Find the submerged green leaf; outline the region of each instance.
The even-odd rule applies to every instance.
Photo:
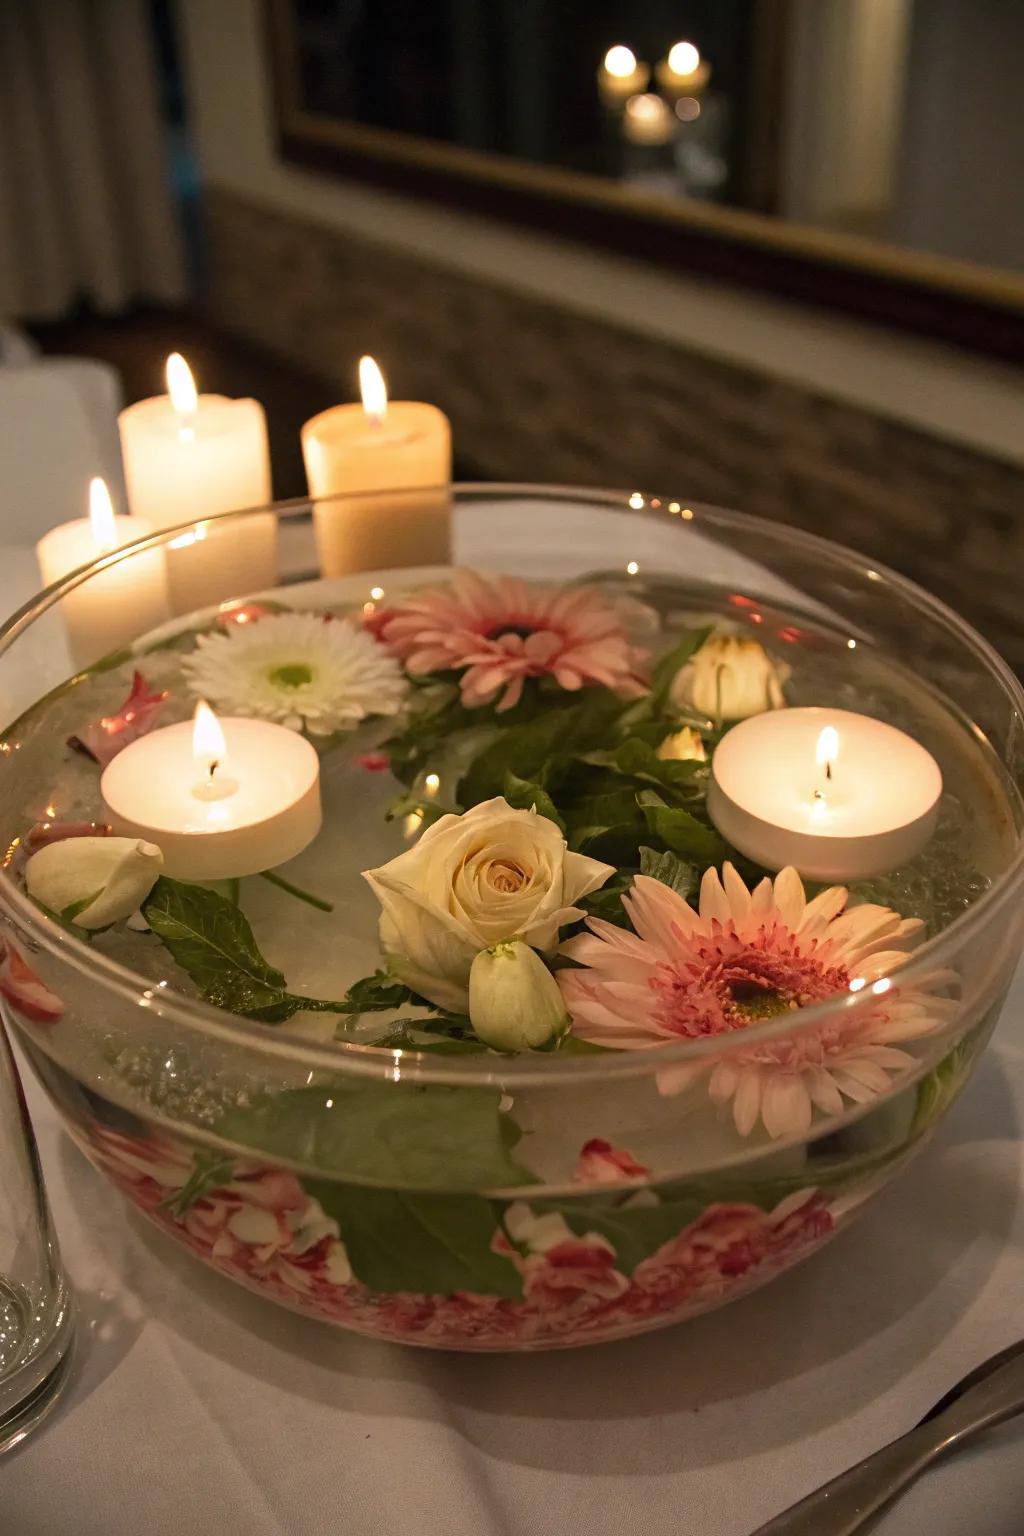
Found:
[[[365,1179],[393,1187],[459,1190],[514,1186],[532,1181],[532,1175],[511,1157],[508,1139],[518,1139],[518,1127],[499,1111],[500,1093],[493,1089],[399,1082],[350,1082],[293,1089],[267,1095],[251,1106],[230,1109],[212,1128],[225,1139],[344,1178]]]
[[[411,990],[387,971],[378,970],[370,976],[362,978],[349,988],[342,1003],[338,1005],[337,1012],[357,1014],[395,1009],[411,1004],[416,1000]]]
[[[229,1183],[234,1175],[234,1158],[218,1152],[198,1150],[194,1153],[192,1172],[183,1186],[160,1202],[158,1209],[165,1209],[178,1218],[183,1217],[194,1204],[211,1190]]]
[[[514,1263],[493,1251],[491,1245],[499,1223],[496,1209],[488,1199],[473,1195],[430,1194],[355,1187],[308,1180],[305,1186],[338,1225],[354,1275],[374,1291],[450,1295],[460,1291],[518,1299],[522,1297],[522,1279]]]

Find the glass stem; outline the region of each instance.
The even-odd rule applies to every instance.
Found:
[[[260,873],[259,877],[278,887],[290,895],[321,911],[331,913],[334,909],[333,904],[291,883],[273,871],[265,871]]]

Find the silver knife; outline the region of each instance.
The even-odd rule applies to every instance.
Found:
[[[840,1475],[753,1532],[751,1536],[854,1536],[867,1521],[939,1458],[977,1435],[1024,1410],[1024,1341],[1019,1341],[983,1363],[954,1386],[914,1429]]]

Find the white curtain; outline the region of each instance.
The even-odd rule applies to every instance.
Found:
[[[0,318],[46,319],[59,316],[81,293],[101,311],[115,311],[138,297],[173,303],[184,297],[185,283],[181,236],[169,180],[168,156],[160,110],[153,44],[144,0],[0,0]]]

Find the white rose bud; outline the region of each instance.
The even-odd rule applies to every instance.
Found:
[[[63,914],[72,908],[74,924],[85,929],[100,929],[135,912],[151,891],[163,867],[163,854],[158,846],[128,837],[73,837],[46,845],[31,857],[24,868],[28,894],[55,913]]]
[[[697,731],[687,726],[666,737],[657,749],[656,756],[662,760],[679,761],[696,760],[705,762],[707,755],[703,740]]]
[[[783,663],[774,661],[758,641],[744,636],[713,633],[676,675],[670,691],[671,701],[679,707],[691,708],[709,719],[736,720],[786,705],[782,687],[791,670]]]
[[[474,1030],[480,1039],[497,1050],[515,1051],[543,1045],[568,1026],[568,1018],[560,990],[552,974],[536,952],[520,939],[501,943],[479,953],[472,964],[469,981],[469,1013]]]

